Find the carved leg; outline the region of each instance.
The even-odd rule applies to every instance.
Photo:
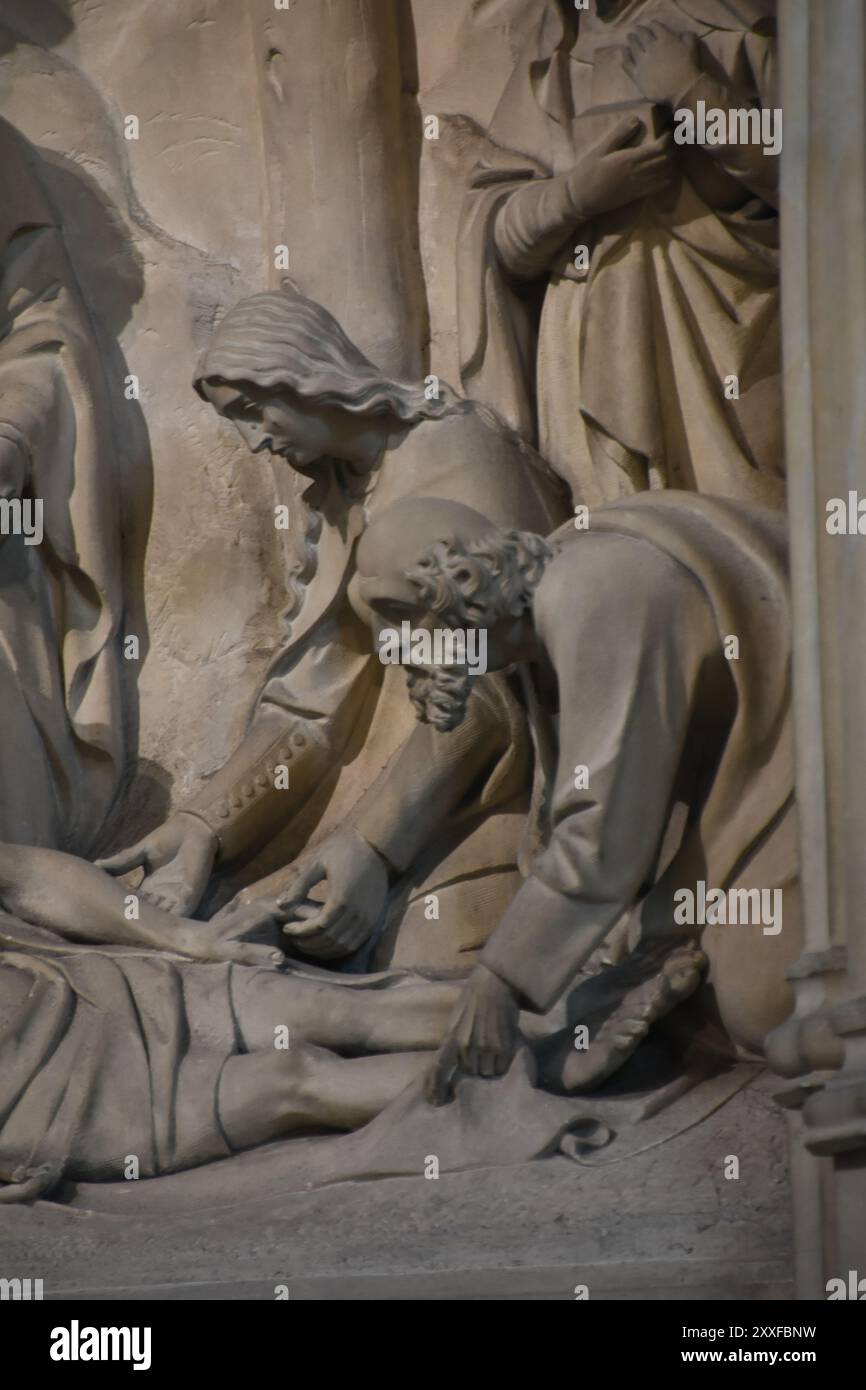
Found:
[[[325,1050],[302,1043],[294,1044],[286,1051],[269,1050],[230,1058],[224,1067],[219,1085],[218,1104],[222,1127],[232,1147],[238,1151],[294,1132],[324,1129],[349,1130],[360,1127],[384,1109],[431,1062],[427,1053],[410,1053],[347,1060]]]
[[[290,1037],[347,1054],[418,1051],[437,1048],[442,1039],[448,1020],[462,987],[462,981],[428,981],[419,976],[414,983],[404,975],[396,989],[348,987],[265,970],[238,970],[234,978],[234,1000],[236,1014],[246,1047],[251,1051],[273,1048],[276,1027],[288,1027]]]

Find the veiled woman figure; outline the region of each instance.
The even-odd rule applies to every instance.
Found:
[[[0,538],[0,704],[3,727],[0,754],[0,841],[88,852],[93,848],[120,786],[124,767],[125,733],[121,696],[121,617],[123,606],[120,524],[106,386],[93,330],[68,260],[58,218],[41,187],[32,150],[10,125],[0,120],[0,164],[8,193],[0,210],[0,495],[8,521]],[[23,536],[15,523],[19,504],[42,505],[42,535]]]
[[[213,868],[249,861],[268,845],[254,872],[278,871],[247,894],[272,896],[288,887],[286,869],[304,848],[310,851],[291,874],[305,906],[303,951],[324,958],[349,957],[379,933],[375,963],[468,964],[519,882],[514,864],[529,784],[530,751],[523,712],[506,679],[479,677],[466,728],[453,737],[413,723],[398,671],[379,662],[353,588],[355,541],[378,510],[407,496],[432,495],[483,507],[502,524],[548,532],[567,515],[563,490],[538,456],[488,409],[457,398],[444,384],[432,400],[422,385],[389,380],[363,355],[323,307],[290,289],[253,296],[226,313],[199,365],[195,389],[237,428],[253,453],[279,455],[311,484],[301,493],[306,512],[305,589],[254,712],[246,737],[225,766],[168,822],[105,866],[118,873],[142,864],[150,871],[143,888],[161,905],[185,914],[197,910]],[[311,906],[304,894],[326,879],[327,901]]]

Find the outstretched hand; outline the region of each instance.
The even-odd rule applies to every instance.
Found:
[[[282,947],[281,930],[287,918],[275,897],[252,898],[243,890],[210,919],[210,924],[218,930],[220,937],[224,942],[239,941],[255,933],[260,940],[264,940],[272,947]]]
[[[444,1105],[452,1099],[458,1072],[473,1076],[494,1077],[504,1074],[511,1064],[518,1040],[519,1005],[509,985],[480,963],[469,978],[454,1010],[443,1042],[428,1078],[426,1090],[427,1099],[434,1105]]]
[[[215,918],[205,923],[183,919],[174,926],[166,937],[164,948],[185,955],[202,962],[226,962],[242,965],[273,968],[282,964],[286,958],[281,951],[271,946],[238,939],[232,930],[227,928]]]

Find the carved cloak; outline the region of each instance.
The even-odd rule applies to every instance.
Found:
[[[534,624],[556,670],[560,699],[557,741],[536,738],[556,748],[534,800],[536,809],[547,803],[530,874],[480,956],[541,1012],[551,1007],[610,927],[640,903],[642,922],[672,931],[674,891],[703,879],[709,886],[727,889],[745,866],[763,852],[792,807],[791,634],[784,517],[774,510],[672,491],[638,496],[595,512],[589,533],[563,529],[555,539],[561,549],[538,588]],[[792,842],[782,835],[778,854],[764,859],[762,886],[784,886],[797,878]],[[737,659],[726,659],[725,642],[733,633],[739,642]],[[677,830],[673,809],[679,801],[689,813]],[[581,764],[589,770],[586,782],[576,782],[573,771]],[[575,611],[574,594],[585,591],[592,597]],[[534,725],[544,717],[536,701]]]
[[[9,450],[19,450],[27,479],[25,494],[44,503],[43,544],[26,546],[21,536],[0,537],[0,702],[3,708],[0,775],[3,787],[0,839],[86,853],[92,848],[117,794],[124,768],[126,739],[121,702],[120,624],[123,606],[120,521],[106,385],[92,327],[65,250],[57,218],[39,184],[28,145],[8,124],[0,121],[0,160],[8,193],[0,213],[0,438]]]
[[[672,194],[648,199],[576,227],[545,278],[519,283],[504,270],[494,244],[494,227],[505,205],[527,182],[567,172],[602,133],[597,124],[580,120],[584,112],[640,96],[620,65],[616,49],[633,23],[659,18],[675,30],[699,34],[710,102],[722,76],[762,108],[775,105],[772,5],[768,0],[646,0],[601,33],[578,29],[587,22],[563,5],[548,5],[507,86],[491,123],[489,150],[472,173],[462,212],[458,246],[458,298],[462,382],[467,393],[489,402],[551,461],[581,501],[597,503],[647,487],[678,487],[780,505],[783,495],[779,366],[778,221],[769,184],[758,194],[724,175],[727,196],[713,203],[712,190],[719,174],[709,154],[694,148],[680,156],[683,174]],[[575,265],[575,245],[587,245],[589,269]],[[726,399],[723,383],[734,375],[740,397]]]

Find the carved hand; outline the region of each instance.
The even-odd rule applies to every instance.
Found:
[[[249,890],[243,890],[210,919],[211,924],[219,929],[221,938],[225,940],[238,939],[254,931],[266,933],[274,945],[281,945],[281,928],[286,916],[275,897],[255,898],[248,896]]]
[[[272,946],[237,940],[233,934],[227,934],[215,917],[209,922],[182,920],[176,924],[171,923],[163,947],[203,962],[227,962],[252,966],[274,968],[285,961],[284,954]]]
[[[660,105],[675,106],[702,71],[699,59],[699,41],[694,34],[677,35],[656,19],[645,25],[638,25],[628,36],[623,67],[645,98]]]
[[[377,852],[353,829],[334,833],[309,856],[305,855],[297,866],[296,875],[288,890],[279,898],[279,906],[287,921],[282,930],[303,954],[322,959],[337,959],[351,954],[369,939],[378,924],[387,894],[388,874],[385,863]],[[326,882],[327,895],[324,904],[306,902],[309,891],[321,882]]]
[[[671,184],[677,173],[671,133],[665,132],[655,139],[636,146],[626,145],[642,128],[638,117],[625,117],[578,161],[568,176],[570,195],[580,218],[589,219],[614,210],[629,203],[661,192]]]
[[[180,812],[126,850],[98,862],[98,866],[113,875],[121,875],[143,865],[147,873],[138,892],[142,898],[170,913],[180,915],[192,913],[198,906],[212,871],[218,845],[216,838],[207,825],[197,817]]]
[[[503,1074],[511,1064],[518,1038],[519,1005],[510,987],[486,967],[478,964],[467,982],[450,1021],[446,1035],[427,1083],[427,1098],[435,1105],[443,1105],[452,1099],[456,1072],[491,1077]]]

